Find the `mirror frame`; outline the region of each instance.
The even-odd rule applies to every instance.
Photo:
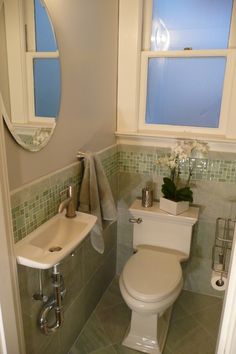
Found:
[[[34,96],[32,58],[42,57],[53,58],[59,58],[59,52],[49,52],[48,55],[41,53],[37,56],[37,52],[31,52],[26,50],[25,28],[24,15],[23,0],[0,0],[2,6],[4,3],[4,10],[6,34],[7,57],[8,67],[9,90],[10,108],[9,117],[5,108],[4,117],[6,124],[13,137],[20,146],[29,151],[39,151],[46,146],[55,129],[57,117],[53,118],[35,118]],[[16,129],[22,132],[22,135],[32,132],[36,137],[36,144],[28,144],[21,139],[18,135]],[[45,1],[43,3],[46,9]],[[58,112],[61,109],[59,105]],[[52,31],[53,27],[51,22]],[[51,20],[48,14],[50,22]],[[12,121],[14,118],[14,124]]]

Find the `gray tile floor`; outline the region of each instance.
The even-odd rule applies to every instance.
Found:
[[[214,354],[218,331],[222,304],[222,300],[214,297],[183,291],[175,304],[165,348],[163,354]],[[121,343],[129,324],[131,313],[121,297],[118,284],[118,278],[115,278],[107,290],[83,329],[74,345],[68,354],[136,354],[140,352],[123,347]]]

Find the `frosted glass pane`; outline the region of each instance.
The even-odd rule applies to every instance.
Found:
[[[45,8],[46,7],[43,7],[40,0],[34,0],[35,2],[35,21],[36,43],[36,51],[39,52],[53,52],[57,50],[57,47],[53,30]]]
[[[180,0],[176,1],[168,0],[153,0],[153,18],[152,27],[151,50],[182,50],[186,47],[190,47],[193,49],[223,49],[228,47],[228,42],[230,25],[232,8],[232,0]]]
[[[218,128],[219,122],[223,87],[226,59],[225,57],[217,57],[205,58],[200,57],[196,58],[150,58],[148,67],[147,101],[146,112],[146,124],[160,124]]]
[[[35,108],[35,115],[42,117],[57,117],[58,115],[60,103],[60,68],[59,59],[53,58],[47,59],[43,59],[34,59],[34,72]]]

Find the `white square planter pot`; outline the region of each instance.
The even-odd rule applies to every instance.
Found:
[[[178,215],[188,210],[189,208],[189,202],[187,201],[174,202],[174,201],[164,198],[161,197],[160,199],[160,203],[159,208],[164,211],[165,211],[170,214],[174,215]]]

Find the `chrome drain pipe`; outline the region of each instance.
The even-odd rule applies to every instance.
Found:
[[[66,290],[64,287],[63,279],[59,271],[59,263],[53,267],[52,274],[52,285],[54,288],[54,294],[45,304],[40,312],[39,321],[40,328],[45,335],[49,335],[54,332],[62,325],[64,318],[63,313],[62,298],[64,297]],[[55,320],[51,326],[49,323],[48,317],[51,310],[55,309],[54,312]]]

